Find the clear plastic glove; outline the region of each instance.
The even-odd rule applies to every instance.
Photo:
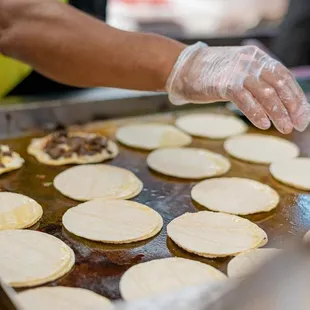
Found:
[[[294,128],[302,132],[310,122],[310,107],[303,92],[288,69],[255,46],[233,47],[209,47],[205,44],[200,42],[185,49],[179,57],[168,79],[166,86],[170,101],[174,104],[179,105],[189,103],[207,103],[219,101],[233,101],[254,125],[261,129],[268,129],[271,125],[270,119],[279,131],[286,134],[291,132]]]

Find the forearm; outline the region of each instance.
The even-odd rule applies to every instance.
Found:
[[[162,90],[170,72],[181,51],[186,47],[182,43],[160,36],[127,32],[115,29],[69,6],[52,1],[32,0],[10,0],[10,4],[1,4],[8,1],[0,1],[0,24],[1,29],[0,42],[0,50],[7,55],[28,63],[41,73],[60,82],[81,87],[94,86],[103,86],[145,90]]]

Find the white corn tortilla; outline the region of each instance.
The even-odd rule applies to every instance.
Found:
[[[145,205],[136,202],[123,200],[114,200],[96,199],[79,205],[68,210],[64,215],[62,220],[65,228],[70,232],[78,236],[91,240],[117,244],[135,242],[147,239],[157,234],[161,229],[163,225],[162,217],[155,211]]]
[[[28,287],[40,285],[58,279],[70,271],[74,264],[75,259],[74,252],[62,241],[48,234],[30,230],[6,230],[0,232],[0,246],[1,250],[0,261],[0,276],[4,282],[14,287]]]
[[[233,256],[251,249],[260,247],[266,244],[268,239],[266,233],[255,224],[243,218],[234,215],[204,211],[196,213],[186,213],[170,222],[167,227],[168,236],[179,246],[189,252],[205,257],[222,257]]]
[[[278,204],[280,199],[278,193],[270,187],[254,180],[241,178],[217,178],[215,179],[205,180],[197,184],[192,189],[191,194],[191,198],[201,205],[211,210],[238,215],[245,215],[263,212],[268,212],[275,208]]]
[[[225,141],[224,146],[225,150],[232,156],[239,159],[250,162],[262,164],[268,164],[272,163],[276,161],[298,157],[300,152],[298,147],[293,143],[284,139],[277,137],[258,134],[245,134],[238,136],[232,137]]]
[[[76,310],[105,309],[112,309],[112,305],[110,301],[106,298],[86,289],[66,287],[59,286],[57,287],[43,287],[29,290],[22,292],[17,295],[17,299],[23,308],[25,310],[67,310],[72,309]]]
[[[281,250],[273,248],[263,248],[261,249],[254,249],[240,254],[233,258],[229,263],[227,268],[227,272],[229,277],[242,277],[248,275],[248,274],[256,271],[259,267],[270,259],[277,255]]]
[[[22,167],[25,161],[24,160],[18,153],[14,152],[12,152],[12,156],[3,156],[1,159],[2,164],[6,167],[0,167],[0,175],[10,171],[16,170]],[[6,145],[0,145],[0,148],[2,152],[8,151],[11,149]]]
[[[0,192],[0,230],[5,230],[20,229],[30,227],[40,220],[41,216],[42,218],[43,211],[42,207],[34,200],[26,196],[20,194],[8,192]]]
[[[147,165],[153,170],[169,176],[188,179],[199,179],[223,175],[228,172],[230,168],[230,161],[221,155],[204,149],[194,148],[163,148],[165,149],[154,150],[147,158]]]
[[[204,113],[202,114],[192,114],[180,117],[176,121],[176,126],[182,130],[193,136],[204,137],[212,139],[224,139],[228,137],[241,134],[246,132],[248,128],[246,124],[241,120],[237,117],[220,114],[210,113]]]
[[[142,183],[131,171],[118,167],[101,164],[97,164],[95,165],[83,165],[70,168],[62,172],[56,176],[53,182],[56,189],[66,196],[79,201],[85,201],[99,198],[112,199],[129,199],[139,194],[143,187]]]
[[[142,263],[134,266],[127,270],[122,277],[120,283],[120,289],[122,297],[126,300],[133,300],[153,297],[157,295],[170,293],[186,287],[203,284],[210,286],[227,279],[226,275],[209,265],[199,262],[182,258],[164,258]]]
[[[28,147],[27,152],[34,157],[41,163],[54,166],[64,165],[71,164],[80,164],[97,163],[102,162],[106,160],[114,158],[118,155],[119,151],[118,146],[112,140],[108,140],[108,147],[111,152],[112,153],[108,153],[106,149],[103,149],[100,153],[92,155],[86,155],[80,156],[82,155],[72,154],[69,158],[61,157],[58,159],[53,159],[44,151],[44,147],[48,140],[50,139],[51,135],[49,135],[42,138],[33,139]],[[98,136],[98,134],[87,133],[77,132],[68,133],[69,136],[86,137]]]
[[[292,159],[281,161],[274,163],[270,166],[270,172],[274,178],[280,182],[298,189],[306,190],[310,190],[310,158],[295,158]]]
[[[158,148],[184,146],[188,145],[192,142],[192,138],[188,135],[171,125],[154,123],[152,124],[135,124],[122,127],[117,131],[116,136],[117,140],[123,144],[130,147],[148,150],[153,150]]]

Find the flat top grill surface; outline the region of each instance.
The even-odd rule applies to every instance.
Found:
[[[146,163],[147,152],[131,149],[120,145],[120,156],[106,163],[113,165],[126,168],[135,173],[144,182],[144,188],[140,195],[132,200],[146,204],[161,214],[164,220],[164,227],[159,235],[145,241],[127,245],[107,245],[102,243],[89,241],[75,236],[64,229],[61,223],[62,214],[67,210],[79,203],[66,197],[56,191],[51,182],[58,173],[68,168],[68,166],[58,167],[51,167],[38,163],[35,158],[25,152],[32,137],[24,137],[7,140],[2,140],[23,156],[26,161],[25,165],[19,170],[0,176],[0,190],[22,193],[35,199],[43,206],[44,214],[40,222],[32,228],[54,235],[68,244],[74,251],[76,255],[76,263],[74,268],[68,275],[48,285],[59,285],[86,288],[112,299],[120,299],[119,282],[121,276],[127,269],[136,264],[154,259],[172,256],[177,256],[201,261],[212,265],[225,272],[230,258],[209,259],[190,254],[181,249],[168,238],[166,232],[166,225],[174,218],[186,212],[193,212],[206,209],[193,202],[190,197],[190,190],[196,182],[171,178],[153,172],[148,169]],[[280,243],[289,235],[303,235],[310,227],[310,194],[290,188],[275,181],[270,174],[267,166],[242,162],[236,159],[230,158],[233,167],[227,176],[244,177],[260,181],[271,186],[279,192],[281,199],[278,208],[271,212],[246,217],[260,226],[267,232],[269,239],[268,248]],[[101,133],[113,138],[116,130],[119,126],[136,122],[151,122],[173,123],[180,112],[170,113],[101,122],[91,124],[84,126],[83,130]],[[303,156],[310,156],[310,130],[304,133],[294,133],[286,138],[296,143],[300,148]],[[195,138],[192,146],[206,148],[225,155],[222,139],[217,141]],[[265,133],[272,135],[279,135],[274,128]],[[260,132],[252,127],[249,132]]]

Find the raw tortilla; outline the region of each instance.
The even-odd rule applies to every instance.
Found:
[[[18,153],[14,152],[12,152],[12,156],[2,156],[1,159],[1,163],[6,167],[0,167],[0,175],[10,171],[16,170],[22,167],[25,161],[24,160]],[[0,145],[0,149],[2,153],[5,152],[10,151],[10,148],[6,145]]]
[[[57,279],[61,277],[71,270],[74,264],[75,259],[74,252],[62,241],[48,234],[30,230],[6,230],[0,232],[0,247],[1,251],[0,260],[0,277],[8,284],[14,287],[28,287],[40,285]]]
[[[28,290],[18,294],[17,299],[23,308],[25,310],[67,310],[72,309],[76,310],[105,309],[112,309],[112,305],[110,301],[106,298],[86,289],[65,287],[57,286],[59,287],[44,287]]]
[[[205,211],[195,213],[186,213],[170,222],[167,227],[168,236],[179,246],[189,252],[205,257],[220,257],[233,256],[251,249],[260,247],[266,244],[268,239],[266,233],[255,224],[243,218],[234,215]]]
[[[164,148],[166,149],[154,150],[147,158],[147,163],[150,168],[160,173],[170,176],[189,179],[198,179],[212,177],[222,175],[228,172],[230,168],[230,161],[221,155],[204,149],[192,148]]]
[[[203,114],[193,114],[180,117],[176,121],[176,126],[182,130],[194,136],[202,137],[206,137],[212,139],[224,139],[228,137],[241,134],[247,131],[248,127],[244,122],[236,117],[227,115],[208,113]]]
[[[95,165],[83,165],[70,168],[56,176],[54,180],[54,185],[56,189],[66,196],[79,201],[85,201],[98,198],[113,199],[129,199],[139,194],[143,187],[142,182],[131,172],[125,169],[119,168],[114,166],[110,166],[102,164]]]
[[[238,215],[243,215],[252,214],[260,212],[267,212],[275,208],[279,202],[279,196],[275,190],[268,186],[253,180],[241,178],[215,178],[217,179],[206,180],[201,182],[194,186],[191,192],[191,197],[201,205],[211,210]]]
[[[227,276],[213,267],[206,264],[191,260],[180,258],[165,258],[135,265],[125,272],[120,282],[120,289],[122,297],[126,300],[132,300],[146,298],[150,298],[157,295],[169,293],[186,287],[202,284],[211,286],[218,282],[227,280]]]
[[[19,229],[26,228],[31,226],[38,222],[42,216],[43,212],[42,207],[34,200],[26,196],[20,194],[7,192],[0,192],[0,230]]]
[[[245,252],[236,256],[229,262],[227,272],[229,277],[242,277],[252,272],[254,272],[263,264],[270,259],[277,255],[282,250],[271,248],[264,248],[262,249],[256,249]]]
[[[306,190],[310,190],[310,158],[295,158],[291,159],[274,163],[270,167],[270,171],[273,177],[279,181],[290,186],[300,189]]]
[[[119,129],[116,134],[118,141],[130,147],[148,150],[153,150],[158,148],[178,146],[184,146],[189,145],[192,141],[191,137],[179,130],[173,126],[164,124],[155,124],[139,124],[126,126]]]
[[[161,229],[163,225],[162,217],[154,210],[146,206],[136,202],[123,200],[113,200],[97,199],[79,205],[68,210],[64,215],[62,220],[65,228],[70,232],[78,236],[91,240],[117,244],[128,243],[144,240],[156,235]]]
[[[263,164],[269,164],[276,161],[293,158],[299,156],[299,148],[294,144],[284,139],[278,137],[256,134],[246,134],[244,135],[236,136],[229,139],[225,141],[224,146],[225,150],[232,156],[245,161]]]
[[[110,151],[109,153],[105,148],[102,152],[94,155],[89,155],[79,156],[75,153],[70,157],[66,158],[62,157],[58,159],[52,159],[43,149],[48,140],[50,139],[51,135],[45,136],[47,137],[33,139],[28,147],[27,152],[32,155],[40,162],[44,164],[55,166],[71,164],[77,164],[98,163],[110,159],[114,158],[118,155],[119,151],[118,147],[112,140],[108,140],[107,144]],[[94,136],[98,136],[98,134],[85,133],[77,132],[67,134],[71,137],[88,137],[90,138]]]

